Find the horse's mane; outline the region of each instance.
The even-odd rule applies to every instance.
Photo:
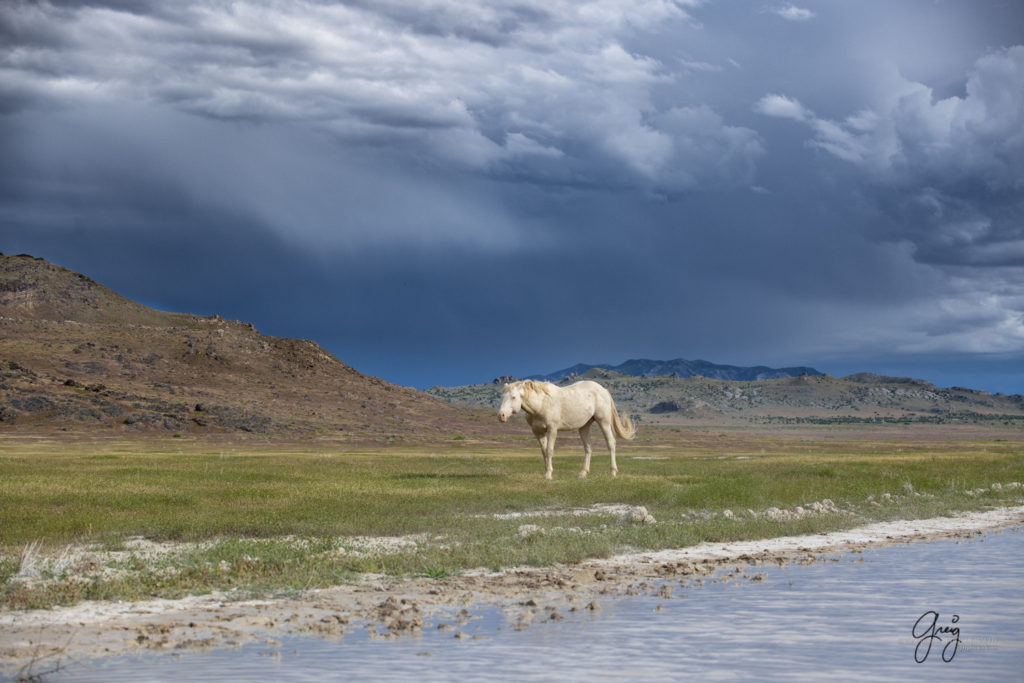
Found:
[[[555,385],[549,382],[543,381],[523,380],[518,383],[522,386],[524,395],[529,394],[543,393],[549,396],[554,394]]]

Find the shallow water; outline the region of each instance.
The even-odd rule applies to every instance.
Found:
[[[894,546],[832,556],[838,562],[746,568],[747,576],[762,574],[760,582],[744,579],[685,587],[671,581],[672,597],[641,596],[602,600],[599,612],[558,610],[566,619],[539,623],[547,613],[540,607],[534,625],[520,632],[513,628],[515,617],[490,608],[475,611],[483,616],[451,630],[424,628],[421,636],[373,640],[359,627],[339,642],[306,637],[282,638],[280,647],[261,645],[203,654],[126,657],[79,662],[51,677],[57,681],[356,680],[397,678],[422,680],[662,680],[690,674],[706,680],[821,678],[872,680],[1024,680],[1024,527],[979,536],[969,541],[945,541]],[[435,618],[431,622],[454,624],[454,619]]]

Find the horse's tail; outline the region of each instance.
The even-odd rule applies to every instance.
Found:
[[[613,400],[611,409],[612,417],[613,429],[616,436],[628,440],[632,440],[636,434],[636,428],[631,421],[628,416],[622,417],[618,413]]]

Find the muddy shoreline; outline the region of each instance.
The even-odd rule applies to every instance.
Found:
[[[521,629],[543,620],[556,620],[573,611],[601,609],[601,600],[671,589],[669,585],[694,586],[708,580],[759,580],[758,565],[816,562],[826,555],[886,545],[961,537],[1024,524],[1024,505],[950,517],[877,523],[839,532],[728,543],[706,543],[681,549],[620,555],[570,566],[543,568],[513,568],[497,573],[477,571],[439,579],[366,576],[356,583],[270,599],[247,600],[221,593],[171,600],[132,602],[90,602],[66,608],[0,613],[0,676],[52,670],[69,661],[148,652],[170,653],[236,647],[250,642],[276,646],[278,638],[295,634],[337,639],[356,629],[367,629],[372,637],[393,638],[427,629],[447,630],[456,638],[467,637],[461,629],[484,606],[503,610],[512,628]]]

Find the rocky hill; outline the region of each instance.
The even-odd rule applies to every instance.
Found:
[[[620,410],[635,416],[638,422],[650,424],[679,424],[740,422],[766,424],[777,423],[864,423],[883,421],[925,422],[978,421],[984,422],[1007,421],[1024,426],[1024,396],[995,394],[958,387],[939,388],[926,381],[861,373],[842,378],[825,375],[809,375],[752,381],[734,381],[675,376],[639,377],[593,367],[583,374],[561,381],[562,385],[581,379],[594,379],[610,390]],[[427,392],[452,402],[493,407],[498,406],[502,384],[512,378],[501,378],[490,383],[457,387],[434,387]]]
[[[242,433],[298,437],[323,436],[364,439],[450,438],[496,428],[480,413],[356,372],[311,341],[263,336],[249,323],[155,310],[125,299],[86,277],[31,256],[0,256],[0,431],[41,432],[57,429],[84,432]]]
[[[545,375],[533,375],[528,378],[557,382],[583,375],[593,369],[609,370],[620,374],[644,377],[653,377],[670,375],[677,377],[704,377],[712,379],[750,381],[824,374],[814,368],[804,367],[771,368],[764,366],[745,367],[729,365],[717,364],[704,360],[689,360],[678,358],[673,360],[630,359],[619,365],[601,364],[596,365],[580,364]]]

